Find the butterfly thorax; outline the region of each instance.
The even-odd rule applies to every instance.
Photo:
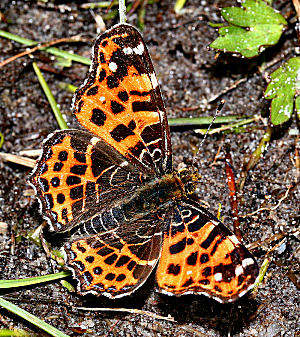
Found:
[[[185,169],[178,172],[174,171],[172,174],[167,174],[148,183],[136,191],[127,202],[124,203],[123,208],[126,215],[135,214],[136,217],[138,213],[143,214],[150,212],[155,212],[160,209],[165,209],[173,203],[186,198],[195,191],[196,184],[199,179],[198,173],[192,173]]]

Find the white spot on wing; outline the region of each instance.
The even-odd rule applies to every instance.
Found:
[[[134,53],[133,52],[132,48],[130,47],[125,47],[124,49],[123,47],[123,52],[127,55]]]
[[[99,142],[99,138],[95,137],[93,137],[90,142],[93,146],[94,145],[98,142]]]
[[[243,274],[244,270],[242,266],[240,265],[238,266],[237,266],[235,270],[235,274],[237,277],[242,274]]]
[[[102,102],[103,102],[107,99],[103,96],[102,96],[98,99]]]
[[[234,244],[240,244],[240,242],[235,235],[232,235],[228,237]]]
[[[140,43],[137,47],[133,48],[133,50],[136,54],[141,55],[142,55],[144,51],[144,47],[143,43]]]
[[[150,75],[150,79],[154,90],[158,85],[158,83],[156,77],[154,73],[151,73]]]
[[[254,260],[251,258],[247,258],[242,261],[242,266],[245,268],[250,265],[254,264]]]
[[[116,63],[114,62],[110,62],[109,65],[109,69],[114,72],[115,71],[116,71],[118,67]]]
[[[222,281],[222,273],[216,273],[214,276],[215,281],[219,282]]]

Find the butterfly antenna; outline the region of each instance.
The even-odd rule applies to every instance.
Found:
[[[222,99],[216,110],[213,118],[208,128],[207,129],[205,134],[200,144],[199,145],[198,151],[194,157],[193,162],[193,167],[197,166],[198,169],[198,165],[196,165],[196,161],[201,147],[205,140],[210,130],[210,129],[214,122],[217,116],[222,109],[225,103],[225,101],[226,100]]]

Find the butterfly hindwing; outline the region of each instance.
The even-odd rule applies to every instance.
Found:
[[[73,104],[75,116],[82,126],[103,139],[129,160],[133,162],[140,170],[158,176],[171,172],[171,148],[169,131],[166,114],[153,66],[146,46],[139,32],[132,26],[125,24],[119,24],[98,37],[93,48],[92,63],[87,79],[82,87],[75,94]]]
[[[177,205],[174,209],[171,222],[164,234],[162,252],[160,261],[157,271],[157,282],[162,292],[177,295],[193,293],[199,293],[212,297],[221,302],[230,302],[241,296],[253,287],[255,281],[258,274],[258,267],[253,257],[248,251],[226,227],[217,219],[204,209],[192,201],[188,200]]]
[[[64,249],[68,266],[79,281],[78,285],[78,289],[81,294],[92,293],[98,295],[105,295],[112,298],[121,297],[129,294],[141,286],[146,280],[153,269],[156,265],[160,255],[161,249],[162,231],[161,233],[162,221],[154,214],[149,214],[141,219],[132,219],[128,222],[120,223],[120,226],[114,231],[72,241],[66,244]]]

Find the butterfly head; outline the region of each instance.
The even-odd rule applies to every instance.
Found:
[[[192,171],[188,169],[185,168],[177,172],[179,176],[179,177],[184,186],[184,190],[187,195],[194,193],[196,189],[197,184],[201,177],[201,175],[196,171]]]

